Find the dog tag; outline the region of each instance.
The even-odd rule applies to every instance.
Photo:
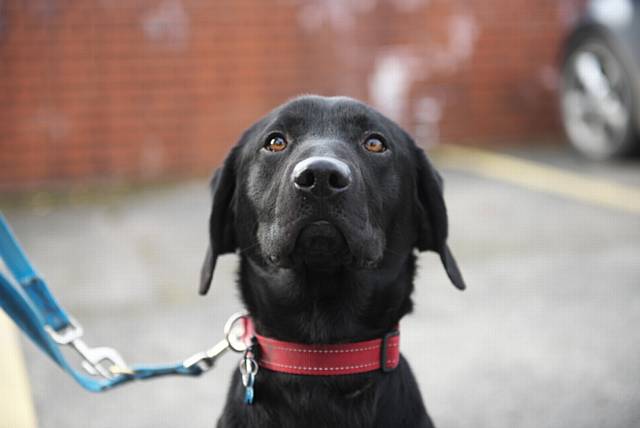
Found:
[[[249,373],[247,377],[247,382],[245,386],[245,395],[244,400],[245,404],[251,404],[253,403],[254,395],[254,389],[253,385],[255,380],[255,376],[253,373]]]
[[[255,377],[259,369],[259,367],[251,352],[247,351],[244,357],[240,361],[239,368],[241,375],[243,385],[245,388],[245,395],[244,400],[245,404],[252,404],[254,399],[254,387]]]

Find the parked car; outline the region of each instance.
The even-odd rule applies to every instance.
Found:
[[[626,155],[639,151],[640,141],[640,0],[592,0],[587,2],[585,12],[568,37],[564,46],[560,90],[561,116],[568,139],[579,152],[593,159],[604,159]]]

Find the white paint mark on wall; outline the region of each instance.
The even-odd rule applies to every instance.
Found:
[[[427,79],[432,74],[442,72],[453,73],[461,63],[467,60],[473,54],[473,47],[479,32],[475,18],[471,14],[462,12],[449,17],[447,28],[447,41],[444,45],[431,42],[421,46],[386,47],[379,50],[375,55],[373,69],[368,80],[369,99],[383,113],[396,120],[404,117],[407,112],[408,103],[411,87],[415,81]],[[327,25],[344,34],[350,30],[359,15],[370,11],[379,4],[379,0],[313,0],[300,3],[299,21],[308,32]],[[410,12],[429,3],[429,0],[387,0],[400,12]]]
[[[304,29],[311,31],[326,25],[330,26],[337,30],[345,30],[353,25],[357,15],[368,12],[376,6],[378,0],[352,0],[348,1],[342,0],[317,0],[302,3],[299,15],[299,21]]]
[[[559,74],[555,67],[548,64],[542,67],[538,72],[539,81],[545,90],[555,91],[559,85]]]
[[[469,14],[460,14],[449,17],[447,28],[448,34],[448,43],[444,46],[431,46],[429,54],[425,59],[425,65],[432,72],[444,72],[451,73],[455,71],[460,64],[470,58],[473,52],[473,47],[477,38],[479,31],[475,18]]]
[[[419,47],[400,47],[388,49],[380,54],[376,60],[369,81],[369,96],[374,106],[393,119],[398,120],[405,118],[407,111],[411,86],[417,81],[428,79],[431,75],[439,73],[454,73],[465,61],[469,60],[473,53],[473,48],[479,34],[479,30],[475,19],[472,15],[460,13],[449,17],[447,28],[447,41],[444,45],[431,42]],[[415,118],[422,130],[429,128],[437,128],[437,124],[431,119],[425,121],[425,109],[432,111],[431,107],[424,107],[433,101],[417,100],[414,110]],[[437,133],[428,131],[432,134],[431,139],[437,142]],[[436,121],[440,120],[442,107],[438,103],[439,111]]]
[[[32,117],[31,121],[25,125],[30,128],[34,128],[42,130],[46,133],[51,142],[60,142],[65,140],[71,131],[72,124],[68,117],[63,113],[55,109],[41,108]]]
[[[322,26],[327,25],[337,30],[345,30],[352,26],[357,19],[357,15],[369,12],[377,6],[380,2],[379,0],[315,0],[307,1],[297,0],[300,4],[299,20],[303,27],[308,30],[316,30]],[[426,5],[430,0],[386,0],[400,12],[411,12]]]
[[[411,12],[417,9],[426,5],[429,0],[392,0],[391,2],[399,11],[406,12]]]
[[[181,0],[165,0],[149,11],[142,17],[142,26],[147,39],[161,44],[170,49],[179,50],[184,49],[187,43],[189,35],[189,17]]]
[[[369,95],[372,102],[382,113],[395,120],[397,120],[403,116],[405,112],[405,101],[408,97],[408,92],[413,81],[414,70],[417,59],[412,57],[405,52],[401,52],[396,49],[380,56],[376,60],[373,72],[369,81]]]
[[[162,141],[154,137],[148,137],[144,142],[141,153],[140,162],[140,169],[144,178],[152,178],[157,177],[163,172],[165,153]]]
[[[415,116],[417,124],[414,133],[416,140],[422,145],[427,147],[436,146],[439,142],[440,136],[439,123],[442,117],[442,107],[440,101],[433,97],[423,97],[416,102],[415,112]]]

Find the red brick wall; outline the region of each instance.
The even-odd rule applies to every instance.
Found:
[[[301,93],[344,94],[367,100],[409,128],[425,144],[453,141],[484,143],[499,140],[520,141],[558,134],[554,94],[559,43],[579,11],[581,0],[541,1],[499,0],[127,0],[8,0],[0,2],[0,188],[9,189],[92,180],[149,179],[209,174],[244,128],[276,104]]]

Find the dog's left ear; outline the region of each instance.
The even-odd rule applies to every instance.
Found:
[[[236,185],[235,163],[239,146],[235,146],[224,162],[223,166],[216,170],[211,181],[211,189],[213,199],[209,222],[209,232],[210,240],[201,271],[199,293],[203,295],[207,293],[211,283],[218,255],[235,251],[236,244],[232,203]]]
[[[461,290],[467,288],[456,261],[447,245],[448,227],[448,219],[444,200],[442,179],[430,162],[422,149],[416,147],[417,173],[417,180],[416,193],[419,224],[418,229],[418,237],[416,245],[419,251],[431,250],[439,253],[441,259],[447,274],[454,285]]]

